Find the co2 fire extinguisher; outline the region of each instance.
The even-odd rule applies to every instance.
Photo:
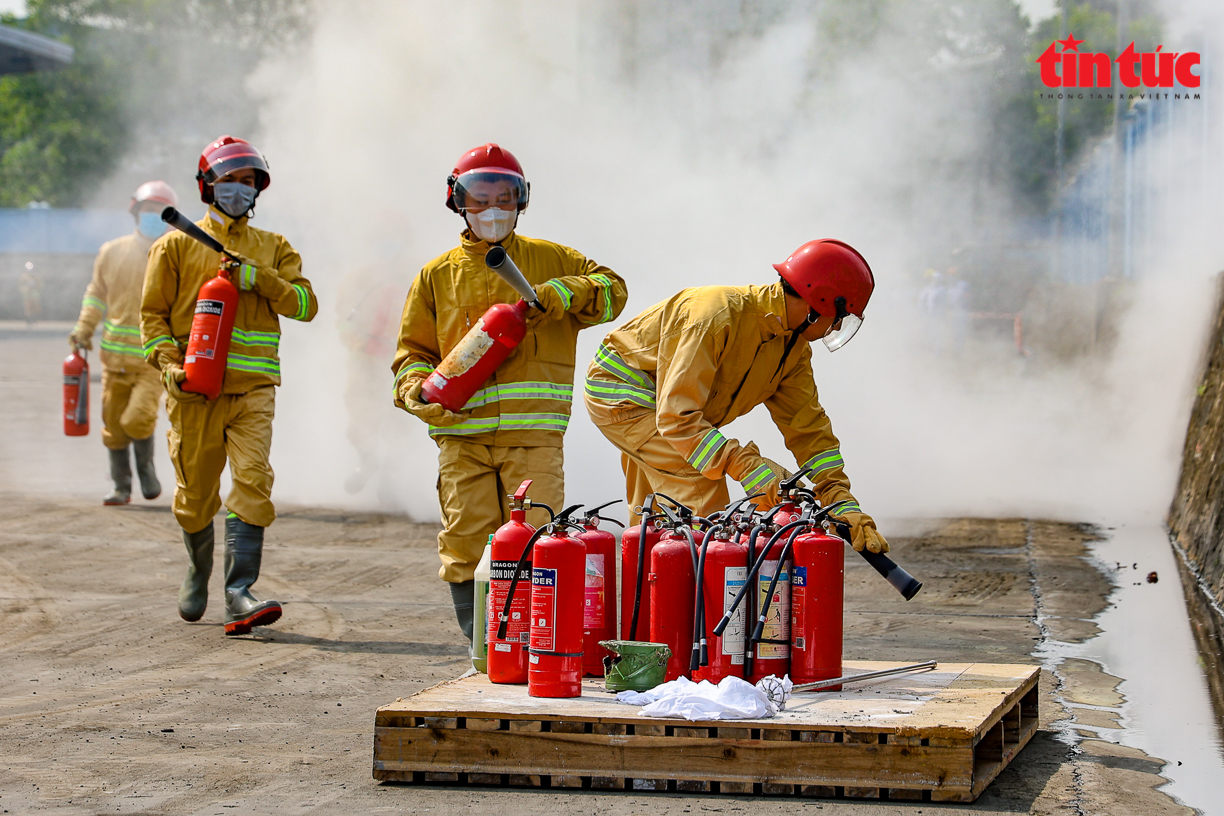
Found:
[[[89,428],[88,396],[89,392],[89,369],[86,357],[86,352],[78,347],[74,347],[73,352],[63,361],[63,407],[64,433],[69,436],[83,436],[88,434]]]
[[[229,278],[232,262],[226,255],[225,247],[172,207],[162,210],[161,219],[210,249],[223,255],[217,276],[205,282],[199,291],[184,360],[185,381],[180,385],[182,391],[201,394],[210,399],[215,399],[221,394],[239,296],[238,289]]]
[[[585,513],[582,520],[583,531],[574,536],[586,546],[586,574],[583,616],[583,671],[587,676],[604,676],[603,658],[612,657],[612,653],[598,644],[602,640],[616,640],[617,537],[611,533],[598,528],[601,520],[624,526],[618,520],[600,517],[599,511],[622,500],[617,500],[600,506]]]
[[[502,684],[522,684],[528,681],[527,652],[530,622],[530,592],[519,593],[509,604],[511,586],[523,580],[530,586],[532,565],[530,559],[520,564],[537,529],[526,523],[526,512],[531,503],[527,496],[532,480],[524,480],[510,499],[510,519],[495,532],[491,540],[489,589],[487,597],[486,666],[490,682]]]
[[[423,400],[455,412],[461,411],[475,393],[516,348],[526,334],[526,316],[532,305],[539,306],[535,292],[501,246],[493,246],[485,256],[486,264],[515,288],[523,298],[513,304],[496,304],[490,307],[423,383],[421,391]]]

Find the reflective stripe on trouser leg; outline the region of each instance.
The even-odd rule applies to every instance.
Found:
[[[439,447],[439,466],[437,487],[443,527],[438,536],[438,549],[441,562],[439,577],[450,584],[471,580],[489,535],[509,518],[507,497],[526,477],[534,480],[529,496],[558,510],[563,499],[562,450],[558,447],[502,447],[485,445],[458,438],[442,438]],[[528,513],[528,521],[535,526],[547,520],[547,513],[541,509]]]
[[[201,404],[184,404],[172,399],[167,404],[171,427],[168,434],[170,458],[175,470],[176,486],[173,509],[180,526],[190,532],[202,529],[222,506],[219,492],[221,472],[229,458],[233,486],[226,500],[227,507],[249,524],[266,528],[276,517],[270,497],[273,475],[268,460],[274,404],[274,388],[264,387],[242,395],[225,395]]]
[[[592,418],[603,435],[622,452],[622,467],[625,473],[627,499],[633,507],[640,506],[648,493],[661,492],[692,508],[698,515],[705,516],[729,503],[729,492],[724,478],[713,480],[704,476],[690,465],[656,430],[654,413],[650,412],[618,422],[603,423],[592,413]]]

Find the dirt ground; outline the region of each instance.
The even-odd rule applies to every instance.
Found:
[[[105,455],[96,436],[68,441],[58,426],[57,366],[65,351],[60,328],[0,327],[0,421],[6,429],[0,461],[0,812],[87,814],[346,814],[384,812],[596,813],[917,813],[943,811],[1058,814],[1192,813],[1156,790],[1164,761],[1075,731],[1075,725],[1117,727],[1119,681],[1088,661],[1067,661],[1042,674],[1042,731],[973,806],[883,802],[383,785],[371,779],[374,709],[466,670],[467,661],[444,585],[436,579],[435,526],[400,517],[286,506],[268,533],[260,591],[285,603],[285,618],[244,638],[223,637],[219,558],[209,610],[198,624],[179,620],[174,597],[187,560],[167,498],[103,509]],[[1044,640],[1077,641],[1091,636],[1112,583],[1085,558],[1090,528],[1030,519],[954,519],[911,524],[907,535],[890,535],[897,559],[926,583],[922,593],[908,605],[856,557],[847,561],[846,658],[907,662],[922,660],[1036,663],[1033,653]]]

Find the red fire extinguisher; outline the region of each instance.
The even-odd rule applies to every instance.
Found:
[[[604,676],[603,660],[605,656],[612,657],[611,652],[599,645],[599,641],[616,639],[616,613],[615,594],[617,583],[616,549],[618,540],[612,533],[598,529],[601,520],[624,526],[618,520],[601,518],[599,511],[622,500],[618,499],[593,509],[584,515],[582,523],[584,531],[574,536],[586,546],[586,574],[583,619],[583,670],[587,676]]]
[[[89,392],[89,369],[86,357],[86,352],[78,347],[74,347],[73,352],[63,361],[63,389],[64,433],[69,436],[83,436],[88,434],[89,428],[88,396]]]
[[[485,263],[511,285],[524,298],[513,304],[496,304],[490,307],[424,382],[421,391],[424,400],[456,412],[461,410],[475,393],[510,355],[526,334],[526,314],[533,305],[539,306],[536,294],[502,246],[493,246],[486,255]]]
[[[620,624],[621,639],[629,641],[641,640],[649,637],[651,612],[650,588],[644,577],[649,571],[651,552],[665,531],[651,520],[655,518],[643,508],[641,523],[629,526],[623,533],[621,539],[621,579]]]
[[[487,599],[487,674],[491,682],[503,684],[520,684],[528,682],[528,646],[530,622],[530,591],[518,592],[506,611],[511,584],[520,581],[530,586],[532,562],[528,560],[519,565],[536,530],[524,520],[530,502],[526,495],[532,483],[530,479],[524,481],[510,499],[511,519],[494,533],[491,550],[490,584]]]
[[[703,630],[698,636],[708,641],[701,660],[705,664],[698,667],[691,678],[695,681],[706,680],[716,683],[728,676],[745,677],[745,665],[746,612],[743,605],[731,612],[731,605],[747,580],[748,566],[748,548],[746,544],[730,540],[731,530],[726,534],[708,539],[703,548],[699,569],[701,577]],[[730,611],[730,624],[719,634],[713,634],[713,630],[721,618]]]
[[[759,557],[764,559],[756,574],[755,609],[757,613],[753,634],[752,665],[746,679],[754,683],[771,674],[781,678],[790,671],[790,618],[791,612],[790,589],[790,559],[786,544],[778,537]]]
[[[186,379],[180,386],[183,391],[203,394],[209,399],[216,399],[221,393],[239,295],[237,287],[230,280],[228,267],[222,266],[215,277],[205,282],[200,288],[184,360]]]
[[[844,573],[845,541],[816,527],[796,537],[793,543],[792,587],[791,678],[795,684],[808,683],[842,676]],[[840,690],[838,686],[826,690]]]
[[[583,674],[583,615],[586,579],[586,545],[565,531],[567,513],[563,513],[544,536],[535,540],[532,558],[530,644],[528,690],[529,696],[556,698],[581,696],[581,681]]]

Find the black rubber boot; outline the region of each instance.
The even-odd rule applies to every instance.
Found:
[[[181,618],[189,622],[199,621],[206,610],[208,595],[208,582],[212,571],[215,539],[213,525],[211,521],[206,527],[195,533],[183,532],[183,539],[189,555],[189,566],[185,577],[180,587],[178,599],[178,610]]]
[[[253,627],[270,625],[281,617],[282,611],[280,603],[274,600],[260,601],[250,593],[250,588],[259,577],[264,533],[264,528],[248,524],[232,514],[226,517],[225,552],[225,594],[226,602],[225,635],[240,635],[249,633]]]
[[[127,446],[121,449],[108,449],[110,468],[110,475],[115,487],[103,500],[103,504],[107,506],[116,506],[129,504],[130,498],[132,477],[131,466],[131,458]]]
[[[449,584],[456,616],[460,627],[465,637],[470,643],[473,635],[474,585],[474,579],[465,582]]]
[[[156,474],[153,460],[154,450],[153,438],[151,436],[141,440],[133,440],[132,447],[135,455],[136,469],[143,497],[147,500],[156,499],[161,493],[161,486]]]

